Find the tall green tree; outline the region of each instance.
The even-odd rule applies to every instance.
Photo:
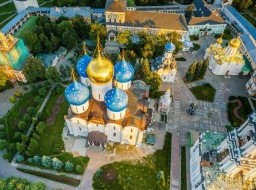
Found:
[[[8,76],[6,74],[4,70],[4,67],[0,67],[0,86],[5,86],[8,80]]]
[[[130,45],[132,41],[131,38],[132,34],[131,31],[127,30],[125,30],[123,31],[118,33],[117,37],[117,41],[119,44],[126,45]]]
[[[249,8],[253,3],[253,1],[251,0],[241,0],[243,1],[239,0],[233,0],[232,5],[239,9],[241,11],[243,11]]]
[[[46,71],[45,76],[48,81],[52,83],[57,82],[61,81],[60,80],[60,75],[56,68],[57,67],[50,66],[52,67],[47,68]]]
[[[196,66],[197,64],[195,60],[189,67],[187,72],[185,76],[185,81],[188,82],[192,82],[194,78],[196,70]]]
[[[46,69],[44,65],[40,59],[30,56],[26,61],[23,70],[23,72],[26,78],[30,83],[35,82],[38,80],[41,80],[45,78],[45,69]]]
[[[101,43],[101,44],[105,43],[106,38],[107,34],[106,28],[105,26],[98,23],[94,23],[92,24],[91,25],[91,26],[89,34],[90,39],[95,41],[97,40],[97,36],[99,36]]]

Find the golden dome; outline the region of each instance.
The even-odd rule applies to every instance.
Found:
[[[229,45],[234,48],[239,48],[240,46],[240,40],[236,38],[235,38],[233,39],[229,42]]]
[[[96,58],[92,59],[87,68],[87,74],[91,82],[99,84],[103,84],[108,82],[112,79],[114,72],[113,64],[107,59],[98,54],[98,55]]]
[[[221,37],[216,40],[216,41],[218,44],[222,44],[223,41]]]

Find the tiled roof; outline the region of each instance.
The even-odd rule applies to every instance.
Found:
[[[225,22],[221,16],[220,17],[217,11],[213,11],[211,15],[206,17],[195,17],[193,16],[189,22],[188,24],[191,25],[202,25],[207,23],[212,24],[220,24],[225,23]]]
[[[194,6],[196,10],[194,11],[193,12],[193,16],[198,17],[207,17],[211,15],[211,11],[207,6],[207,4],[202,0],[194,0],[193,3]]]
[[[77,15],[90,18],[91,16],[91,11],[90,7],[62,7],[64,8],[56,7],[52,7],[50,11],[50,17],[57,17],[57,18],[61,16],[63,16],[69,18],[75,17]]]
[[[125,12],[126,10],[126,4],[127,6],[126,0],[107,0],[106,5],[105,11],[106,9],[106,11],[115,12]]]
[[[127,25],[137,27],[144,27],[172,30],[176,30],[187,31],[186,22],[184,16],[180,14],[166,13],[153,12],[135,11],[126,11],[126,16],[125,25]]]
[[[235,8],[230,5],[227,5],[226,8],[240,23],[241,24],[245,27],[243,28],[247,28],[246,29],[252,36],[256,41],[256,28],[247,21],[248,20],[244,18]]]
[[[251,38],[250,35],[245,34],[241,34],[243,35],[240,35],[240,37],[243,43],[246,47],[248,51],[248,52],[252,58],[254,63],[256,63],[256,44],[254,43],[253,42],[252,36]]]

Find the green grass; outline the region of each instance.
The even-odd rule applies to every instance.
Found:
[[[5,5],[0,7],[0,13],[11,12],[12,11],[16,12],[16,10],[15,6],[13,2],[12,2],[10,3],[9,3]]]
[[[29,32],[33,32],[35,29],[37,16],[31,16],[25,23],[14,35],[15,37],[25,39],[25,35]]]
[[[49,173],[38,171],[25,169],[21,168],[17,168],[17,170],[18,170],[25,173],[31,174],[37,176],[54,181],[66,184],[73,186],[78,186],[80,184],[80,180],[74,178],[68,177],[64,175],[57,175]]]
[[[247,21],[251,23],[255,28],[256,26],[256,22],[255,18],[251,17],[248,13],[243,13],[242,16],[246,18]]]
[[[60,112],[57,114],[56,119],[54,124],[50,126],[47,126],[47,128],[41,136],[40,139],[39,143],[40,145],[37,151],[37,154],[42,155],[52,155],[56,154],[53,149],[55,144],[59,144],[62,148],[64,147],[64,143],[62,137],[62,133],[64,125],[64,115],[66,115],[68,111],[68,107],[69,107],[68,103],[64,100],[64,102],[60,104]],[[57,100],[60,95],[55,95],[54,93],[49,99],[43,111],[44,113],[47,110],[51,112],[51,111]]]
[[[193,43],[193,51],[198,51],[196,50],[200,49],[200,45],[195,43]]]
[[[100,190],[104,189],[109,190],[119,190],[128,189],[135,190],[144,189],[161,190],[165,190],[170,189],[170,175],[171,153],[171,134],[167,132],[165,139],[164,149],[156,151],[153,155],[147,157],[140,161],[136,163],[128,162],[118,162],[106,165],[96,172],[93,178],[93,188],[96,190]],[[108,175],[112,173],[108,171],[114,171],[117,175],[111,181],[107,176],[113,176],[113,172],[112,175]]]
[[[198,35],[190,35],[190,40],[193,41],[198,41],[199,39]]]
[[[181,146],[181,190],[187,190],[187,175],[186,171],[187,173],[186,168],[186,148],[185,146]]]
[[[238,118],[236,116],[233,112],[233,111],[238,105],[238,103],[231,103],[232,100],[237,99],[241,100],[242,104],[242,106],[238,111],[239,116],[245,120],[247,119],[247,117],[252,111],[251,107],[247,98],[248,97],[242,97],[240,96],[236,97],[232,96],[229,98],[228,109],[228,118],[231,123],[232,126],[235,127],[239,127],[242,123],[243,125],[243,121],[242,121]]]
[[[4,22],[0,21],[1,22],[0,27],[1,28],[5,26],[5,25],[11,21],[11,19],[12,19],[18,14],[14,13],[16,14],[11,13],[11,14],[8,13],[9,16],[12,15],[10,18],[6,20],[4,18],[5,21]],[[3,15],[2,15],[0,16],[5,16]],[[2,19],[1,17],[0,19]]]
[[[213,102],[215,95],[216,91],[214,87],[213,87],[208,83],[198,86],[190,88],[190,90],[196,98],[196,99],[204,101]]]

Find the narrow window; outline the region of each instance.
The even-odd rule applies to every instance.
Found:
[[[116,137],[116,133],[113,133],[113,136]]]
[[[131,129],[131,133],[133,130],[134,129]]]
[[[130,139],[132,139],[132,135],[130,135]]]

